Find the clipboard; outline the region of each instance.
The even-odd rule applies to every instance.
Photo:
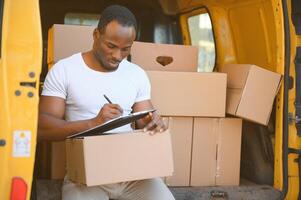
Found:
[[[153,109],[152,110],[148,110],[132,113],[128,115],[124,116],[121,116],[114,119],[108,121],[100,125],[94,127],[90,129],[74,134],[67,137],[67,139],[74,138],[90,136],[102,135],[111,134],[109,133],[105,133],[105,132],[119,127],[133,122],[146,116],[150,113],[152,113],[157,110]]]

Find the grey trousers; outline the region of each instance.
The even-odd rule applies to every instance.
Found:
[[[161,178],[153,178],[155,179],[150,179],[135,181],[125,182],[113,184],[96,186],[88,187],[87,186],[74,183],[68,180],[65,180],[63,185],[62,192],[62,199],[65,200],[107,200],[111,199],[118,200],[175,200],[175,199],[167,187],[164,183]]]

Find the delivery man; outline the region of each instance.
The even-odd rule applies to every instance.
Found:
[[[39,138],[43,139],[62,140],[72,134],[94,127],[114,118],[134,112],[152,109],[153,107],[150,100],[150,83],[146,74],[140,67],[126,60],[126,58],[130,53],[131,47],[136,36],[137,30],[137,25],[135,17],[127,8],[118,5],[114,5],[106,8],[102,13],[97,27],[93,33],[93,47],[89,52],[78,53],[56,63],[46,76],[39,107],[39,125],[38,130]],[[62,192],[62,196],[64,200],[90,200],[94,199],[103,200],[115,199],[130,200],[174,200],[173,196],[162,180],[158,178],[154,179],[142,180],[89,187],[74,183],[66,176],[64,182]],[[163,132],[167,128],[158,114],[154,113],[152,115],[137,122],[137,127],[154,134],[159,132]],[[130,125],[125,125],[113,131],[131,131],[132,129]]]

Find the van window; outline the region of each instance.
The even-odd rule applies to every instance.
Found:
[[[203,13],[201,14],[192,16],[188,18],[188,24],[191,42],[191,45],[198,47],[199,51],[198,58],[198,71],[201,72],[212,72],[214,68],[215,62],[215,45],[214,43],[212,27],[210,17],[208,13]]]
[[[75,25],[82,25],[93,26],[97,26],[100,16],[99,14],[95,14],[77,13],[67,13],[65,16],[64,20],[64,24]]]

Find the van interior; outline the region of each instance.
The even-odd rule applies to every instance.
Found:
[[[269,1],[251,0],[242,1],[236,0],[150,0],[146,1],[134,0],[113,0],[109,1],[101,0],[40,0],[40,7],[41,23],[43,39],[43,66],[41,76],[41,82],[43,82],[48,71],[47,56],[47,52],[48,30],[55,24],[96,25],[102,10],[106,7],[113,4],[117,4],[126,6],[135,14],[138,24],[138,28],[137,41],[170,44],[187,44],[187,40],[193,45],[195,45],[193,36],[207,38],[208,42],[209,65],[205,69],[201,66],[205,63],[200,63],[199,72],[205,71],[210,72],[215,71],[219,68],[222,61],[227,62],[227,59],[241,63],[266,64],[264,60],[264,56],[269,57],[270,61],[266,66],[271,70],[275,60],[274,56],[269,52],[260,52],[265,50],[258,50],[259,54],[257,57],[250,53],[255,49],[254,44],[250,44],[250,49],[246,46],[253,41],[252,37],[246,34],[246,38],[250,37],[250,41],[244,41],[241,35],[240,47],[245,47],[245,49],[236,50],[234,54],[232,48],[226,49],[228,41],[222,39],[221,30],[226,22],[222,20],[216,21],[218,17],[211,18],[212,14],[211,11],[219,11],[223,14],[224,10],[233,8],[237,9],[232,18],[238,17],[242,14],[241,20],[245,18],[246,22],[242,23],[229,22],[233,28],[232,37],[236,37],[237,32],[243,36],[243,31],[248,30],[248,26],[253,26],[253,24],[248,24],[247,16],[253,17],[252,13],[259,5],[268,10],[271,6]],[[240,186],[226,187],[170,187],[177,200],[189,199],[276,199],[280,197],[280,192],[273,188],[274,174],[274,148],[275,126],[275,109],[274,107],[268,126],[259,125],[252,122],[244,121],[243,126],[241,155]],[[60,193],[62,180],[49,180],[49,171],[50,161],[44,158],[49,156],[49,143],[45,141],[39,141],[37,147],[32,196],[33,199],[61,199]],[[202,30],[195,30],[194,25],[199,23],[199,21],[194,21],[194,17],[204,13],[209,21],[209,26],[204,26]],[[180,20],[183,15],[189,15],[189,27],[185,27],[181,26]],[[185,32],[190,33],[190,38],[187,39]],[[199,58],[203,56],[204,52],[200,52]],[[272,40],[275,35],[271,34]],[[260,37],[256,36],[260,42]],[[262,47],[258,43],[257,47]],[[249,52],[251,57],[247,57]],[[225,29],[225,32],[230,30]]]

